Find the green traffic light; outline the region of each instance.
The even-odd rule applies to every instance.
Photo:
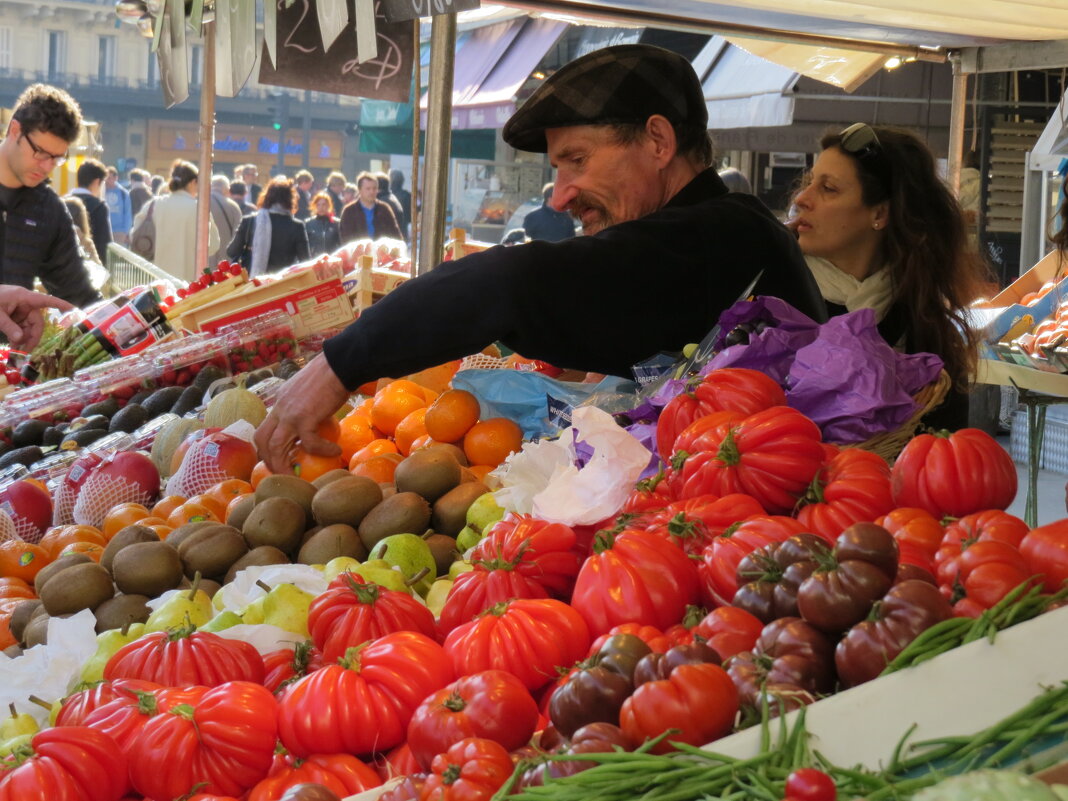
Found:
[[[277,122],[273,123],[273,129],[277,131],[280,131],[282,127],[281,123]]]

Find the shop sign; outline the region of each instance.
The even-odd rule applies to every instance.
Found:
[[[379,0],[387,22],[397,22],[476,9],[480,7],[480,0]]]

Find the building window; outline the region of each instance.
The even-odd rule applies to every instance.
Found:
[[[0,69],[7,70],[12,68],[12,28],[3,25],[0,29]]]
[[[106,82],[115,77],[116,69],[116,41],[114,36],[100,36],[98,39],[98,62],[97,77],[99,81]]]
[[[66,31],[47,31],[46,68],[49,80],[56,80],[66,75]]]
[[[202,83],[203,65],[203,47],[199,45],[193,45],[191,51],[191,85],[198,86]]]
[[[159,82],[157,56],[151,49],[151,44],[148,44],[147,82],[149,87],[153,88],[157,87]]]

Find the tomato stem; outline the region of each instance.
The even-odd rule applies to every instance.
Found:
[[[728,428],[727,432],[717,451],[716,459],[727,466],[732,466],[736,465],[740,462],[741,456],[735,437],[735,428]]]
[[[447,785],[451,785],[460,779],[461,771],[461,766],[456,764],[449,764],[446,770],[443,772],[442,777],[443,784]]]
[[[466,707],[466,702],[458,692],[452,692],[445,700],[442,705],[447,709],[453,712],[458,712],[463,711]]]

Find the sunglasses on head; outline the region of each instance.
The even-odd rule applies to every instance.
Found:
[[[875,131],[870,125],[863,123],[855,123],[840,131],[839,136],[839,145],[841,149],[865,165],[880,178],[885,189],[889,192],[891,185],[891,173],[883,147]]]

